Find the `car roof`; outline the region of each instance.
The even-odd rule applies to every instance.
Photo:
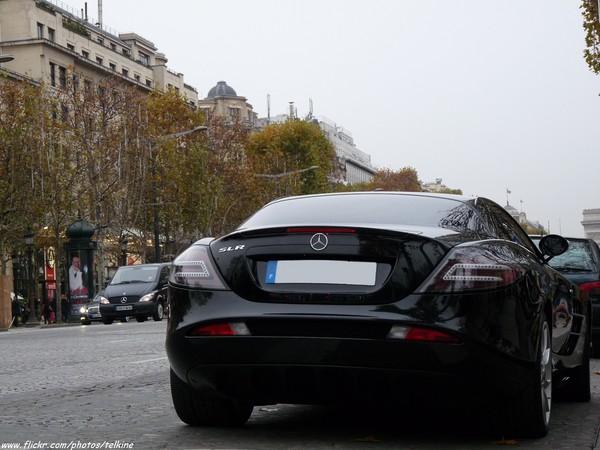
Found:
[[[269,204],[303,198],[337,196],[342,196],[385,195],[419,196],[420,197],[433,197],[451,199],[457,201],[468,202],[475,201],[480,197],[475,197],[456,194],[435,193],[427,192],[399,191],[391,191],[377,190],[375,191],[364,191],[342,192],[334,192],[314,194],[294,196],[282,197],[269,202]]]

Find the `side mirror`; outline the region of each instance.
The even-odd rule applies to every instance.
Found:
[[[567,251],[569,245],[568,240],[561,236],[553,234],[549,234],[541,238],[539,242],[539,248],[543,255],[546,256],[545,262],[549,261],[553,257],[560,255]]]

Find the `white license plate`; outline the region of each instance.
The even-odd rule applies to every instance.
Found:
[[[120,306],[116,306],[115,309],[117,311],[126,311],[131,310],[133,309],[132,305],[124,305]]]
[[[280,260],[267,262],[266,284],[299,283],[330,284],[345,285],[375,286],[376,272],[377,264],[372,262],[340,261],[330,260]]]

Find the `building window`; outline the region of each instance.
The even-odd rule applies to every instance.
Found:
[[[146,79],[146,86],[151,87],[152,85],[152,80],[148,79]]]
[[[103,58],[99,57],[96,57],[96,61],[99,65],[103,65]]]
[[[50,84],[54,87],[58,86],[62,87],[66,87],[67,81],[67,71],[65,67],[59,66],[51,62],[50,65]],[[57,68],[58,66],[58,76],[57,73]]]
[[[122,68],[122,75],[126,77],[128,77],[129,71],[128,73],[128,69],[124,68]]]
[[[50,65],[50,82],[51,86],[55,87],[56,85],[56,66],[55,64],[51,62]]]
[[[127,57],[130,57],[130,53],[129,50],[124,48],[122,51],[122,54]]]
[[[82,55],[85,59],[89,59],[89,52],[84,50],[82,50]]]
[[[72,44],[68,43],[67,46],[68,49],[72,51],[75,51],[75,46]]]
[[[149,64],[149,56],[141,52],[139,52],[139,60],[143,65],[148,66]]]
[[[45,38],[44,37],[44,25],[38,22],[37,25],[37,37],[41,39]]]
[[[55,42],[55,30],[51,28],[48,28],[48,39],[53,42]]]
[[[112,63],[109,63],[109,66],[111,70],[116,71],[116,64]]]
[[[59,66],[59,83],[61,87],[65,88],[67,83],[66,68],[61,66]]]
[[[111,49],[116,52],[117,51],[117,47],[116,44],[111,42],[110,45]]]
[[[135,74],[134,77],[137,82],[140,82],[140,76],[139,74]]]

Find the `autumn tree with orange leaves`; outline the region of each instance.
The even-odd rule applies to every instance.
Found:
[[[13,254],[24,250],[23,237],[27,229],[40,222],[44,212],[39,198],[40,187],[36,179],[40,162],[38,150],[44,146],[44,131],[52,119],[49,109],[45,107],[45,95],[42,87],[22,82],[11,82],[0,77],[0,276],[7,276],[7,264]]]
[[[423,191],[419,182],[417,173],[415,169],[411,167],[405,167],[397,171],[385,168],[379,170],[374,174],[372,180],[365,186],[369,190],[401,191],[418,192]]]
[[[248,159],[248,165],[256,180],[255,186],[258,197],[263,203],[282,196],[308,194],[325,192],[331,189],[330,177],[335,159],[335,149],[317,124],[299,120],[288,120],[287,122],[272,124],[260,131],[250,136],[246,145],[246,155]]]

